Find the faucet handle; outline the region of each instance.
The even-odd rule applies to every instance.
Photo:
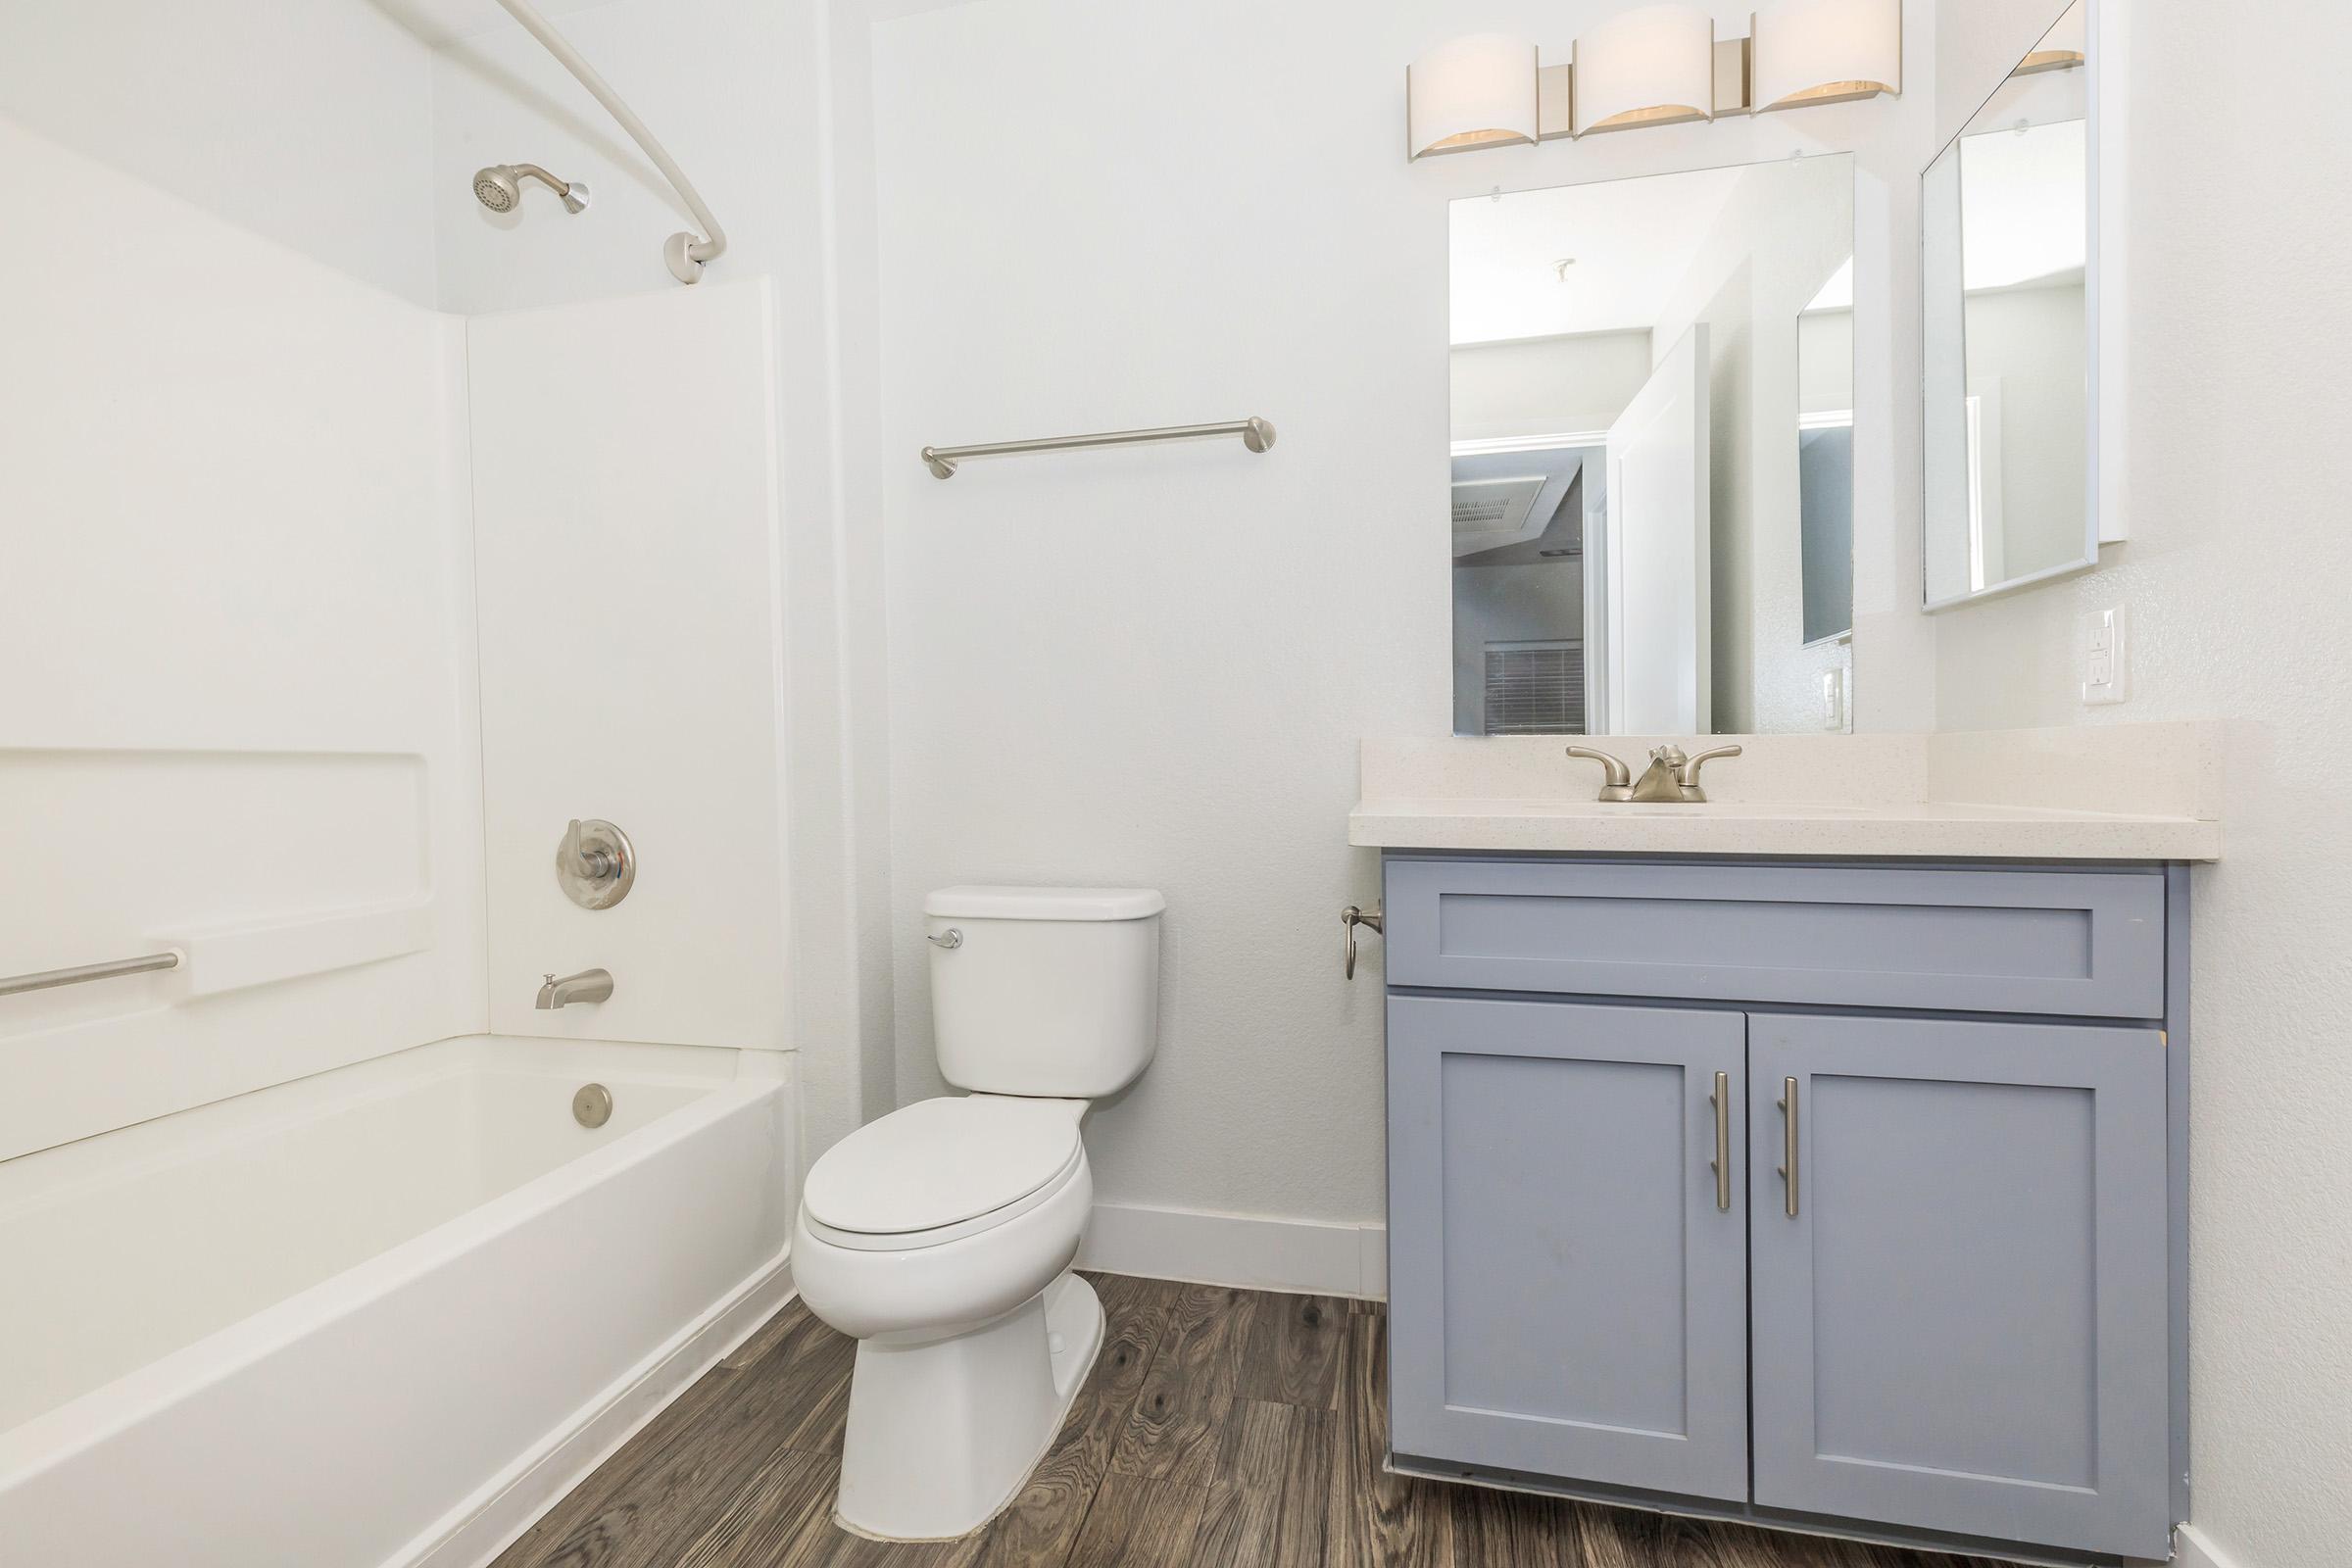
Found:
[[[1601,762],[1605,768],[1604,781],[1609,786],[1629,785],[1631,781],[1630,769],[1623,760],[1603,751],[1572,745],[1565,748],[1565,755],[1570,758],[1595,760]]]
[[[1613,755],[1599,750],[1577,746],[1568,746],[1564,754],[1570,758],[1599,761],[1604,766],[1604,783],[1596,799],[1603,802],[1623,802],[1631,798],[1632,775],[1628,764]]]
[[[1743,747],[1736,745],[1712,749],[1681,760],[1679,782],[1686,802],[1703,803],[1705,798],[1699,783],[1700,770],[1705,761],[1716,759],[1742,756]]]

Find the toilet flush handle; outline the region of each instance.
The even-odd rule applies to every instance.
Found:
[[[1341,913],[1344,932],[1344,973],[1346,978],[1352,979],[1356,967],[1357,954],[1356,930],[1359,926],[1368,928],[1375,933],[1383,932],[1383,915],[1379,905],[1368,912],[1355,906],[1349,906]]]
[[[951,928],[939,935],[927,935],[926,940],[943,949],[951,951],[960,948],[963,943],[963,935],[958,928]]]

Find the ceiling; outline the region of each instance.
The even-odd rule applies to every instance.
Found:
[[[1969,293],[2080,277],[2087,261],[2087,150],[2084,121],[2073,120],[1969,135],[1961,141],[1963,276]]]
[[[1731,168],[1456,200],[1450,211],[1450,341],[1459,344],[1652,327],[1743,172]],[[1556,263],[1569,256],[1577,262],[1560,273]]]
[[[376,6],[430,46],[438,47],[460,39],[516,24],[494,0],[370,0]],[[590,9],[608,0],[536,0],[537,9],[552,19]]]

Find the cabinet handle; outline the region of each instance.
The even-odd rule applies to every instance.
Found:
[[[1785,1207],[1787,1215],[1792,1218],[1799,1214],[1799,1139],[1798,1085],[1794,1076],[1784,1079],[1784,1097],[1777,1102],[1784,1115],[1784,1162],[1777,1172],[1785,1179],[1786,1189]]]
[[[1709,1100],[1714,1111],[1715,1151],[1710,1165],[1716,1180],[1716,1197],[1719,1210],[1728,1211],[1731,1207],[1730,1132],[1730,1110],[1728,1091],[1728,1073],[1720,1071],[1714,1074],[1714,1089]]]

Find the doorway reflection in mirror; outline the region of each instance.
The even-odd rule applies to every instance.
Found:
[[[1457,201],[1450,216],[1454,727],[1459,734],[1675,734],[1788,731],[1822,727],[1824,675],[1848,680],[1852,568],[1852,160],[1838,155]]]

